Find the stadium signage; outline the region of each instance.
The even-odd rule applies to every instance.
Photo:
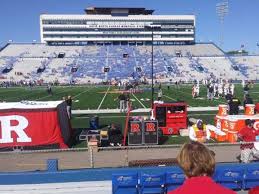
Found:
[[[27,149],[30,147],[34,147],[40,146],[41,148],[54,146],[53,147],[57,148],[67,148],[66,143],[70,141],[71,135],[71,130],[69,121],[65,105],[62,101],[53,101],[51,102],[30,102],[8,103],[0,104],[0,148],[13,148],[18,146]]]
[[[0,129],[1,134],[0,143],[12,143],[15,141],[13,137],[12,138],[12,133],[15,133],[17,137],[16,140],[18,142],[31,142],[32,140],[26,133],[24,130],[25,130],[29,123],[27,119],[25,117],[17,115],[11,115],[9,116],[0,116],[0,123],[1,131]]]
[[[140,132],[141,128],[140,130],[140,124],[138,123],[131,123],[131,131],[132,133],[136,133]]]
[[[156,131],[156,127],[155,123],[145,123],[146,127],[145,125],[145,128],[147,132],[152,132]]]

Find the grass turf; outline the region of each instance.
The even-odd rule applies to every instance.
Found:
[[[118,101],[115,101],[119,94],[117,87],[113,86],[58,86],[53,88],[53,95],[48,95],[45,87],[36,87],[32,89],[27,87],[7,88],[0,88],[0,101],[15,102],[25,100],[35,100],[42,101],[61,100],[63,96],[71,95],[73,99],[73,110],[96,109],[109,109],[118,108]],[[183,85],[178,88],[172,85],[168,88],[166,85],[162,87],[163,91],[163,101],[186,101],[190,107],[199,107],[216,106],[225,102],[224,98],[215,99],[212,101],[206,100],[206,86],[200,86],[200,96],[204,99],[193,99],[191,95],[191,85]],[[134,109],[139,108],[149,108],[151,104],[151,93],[150,86],[141,86],[144,92],[130,95]],[[124,130],[126,114],[122,113],[120,114],[102,114],[98,115],[100,119],[100,124],[104,127],[112,123],[118,123]],[[92,115],[78,115],[73,117],[72,122],[73,128],[81,130],[89,127],[89,118]],[[205,112],[189,112],[188,114],[189,118],[203,119],[207,123],[213,124],[214,122],[215,111]],[[163,144],[182,143],[184,142],[189,138],[179,137],[168,137]],[[256,85],[250,89],[250,94],[255,103],[259,101],[259,85]],[[241,85],[237,84],[235,87],[235,95],[242,101],[243,99],[243,90]],[[85,143],[77,142],[76,147],[85,147]],[[154,98],[158,97],[156,92],[155,92]],[[154,87],[157,89],[158,85]]]
[[[36,87],[31,90],[27,87],[9,88],[0,88],[0,100],[10,102],[15,102],[23,100],[35,100],[44,101],[57,100],[61,100],[63,96],[71,95],[73,98],[73,109],[105,109],[109,108],[110,109],[117,108],[119,103],[115,99],[118,97],[119,93],[115,93],[118,88],[114,86],[108,87],[110,86],[58,86],[53,88],[53,95],[48,95],[45,87]],[[179,89],[171,85],[168,91],[167,86],[162,86],[163,92],[163,101],[176,101],[178,100],[187,102],[189,106],[194,107],[199,107],[216,106],[219,104],[225,103],[225,98],[214,99],[212,102],[206,99],[206,86],[201,86],[200,92],[200,96],[203,99],[193,99],[191,95],[191,85],[182,85]],[[130,96],[134,108],[146,108],[150,107],[151,103],[151,93],[150,86],[141,86],[144,92],[142,93],[131,94]],[[250,88],[250,94],[255,102],[259,101],[259,85],[255,85],[254,88]],[[243,90],[241,85],[237,84],[235,87],[235,92],[237,97],[242,101],[243,99]],[[156,99],[157,93],[155,92],[154,98]],[[155,86],[155,90],[156,88],[159,86]]]

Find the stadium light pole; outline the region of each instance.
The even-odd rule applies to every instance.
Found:
[[[220,41],[220,46],[222,47],[224,42],[223,38],[223,34],[224,22],[225,17],[229,12],[228,0],[223,0],[225,1],[216,4],[216,12],[219,18],[220,23],[221,27],[220,38],[219,37]]]
[[[161,25],[149,24],[150,25],[146,25],[145,28],[146,29],[150,31],[151,29],[151,107],[153,110],[154,94],[154,29],[161,29]]]

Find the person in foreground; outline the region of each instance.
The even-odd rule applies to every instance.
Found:
[[[177,157],[178,163],[183,170],[185,174],[186,178],[184,184],[175,190],[167,192],[170,194],[190,194],[194,193],[201,194],[234,194],[237,193],[224,187],[216,183],[211,177],[213,175],[215,167],[215,160],[214,156],[210,150],[206,146],[201,143],[192,141],[192,142],[184,144],[180,152]]]

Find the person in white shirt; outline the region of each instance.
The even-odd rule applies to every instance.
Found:
[[[230,92],[232,95],[233,97],[234,95],[234,91],[235,87],[233,83],[230,85]]]

